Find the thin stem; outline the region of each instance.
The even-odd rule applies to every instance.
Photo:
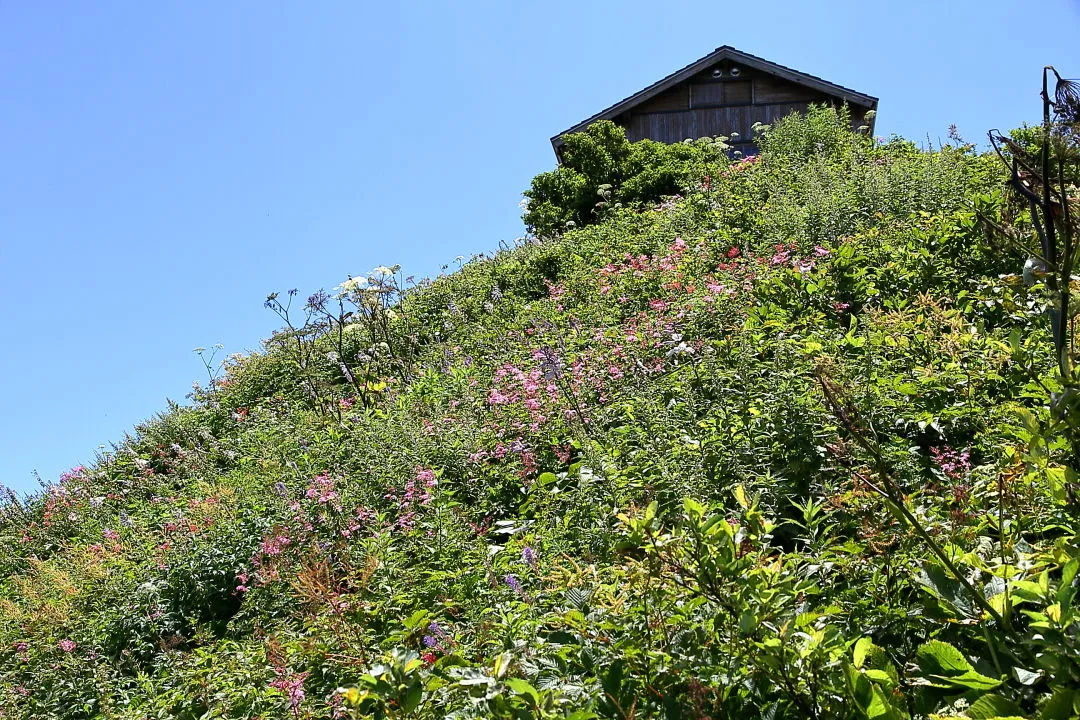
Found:
[[[899,488],[892,477],[878,448],[865,435],[858,422],[857,411],[837,398],[838,388],[834,388],[831,381],[820,371],[817,377],[831,412],[874,461],[875,469],[883,484],[881,488],[860,476],[867,485],[897,510],[925,544],[969,594],[976,603],[1005,631],[1011,630],[1000,613],[992,607],[980,591],[974,587],[907,507]]]

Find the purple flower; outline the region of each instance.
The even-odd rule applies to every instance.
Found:
[[[519,580],[512,574],[508,574],[503,578],[508,587],[512,590],[524,600],[527,600],[528,598]]]
[[[424,646],[430,649],[437,650],[445,652],[449,644],[453,642],[450,636],[436,621],[432,621],[428,627],[428,634],[424,635],[422,639]]]
[[[529,565],[529,566],[535,570],[537,566],[538,556],[537,552],[531,547],[527,546],[522,550],[522,561]]]

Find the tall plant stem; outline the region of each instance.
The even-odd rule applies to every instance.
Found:
[[[879,486],[861,477],[868,487],[880,496],[901,515],[930,550],[942,563],[953,577],[961,584],[976,603],[985,612],[1005,631],[1011,633],[1011,628],[1002,615],[990,604],[982,593],[975,587],[952,561],[937,541],[933,538],[909,509],[899,488],[892,476],[878,447],[867,438],[858,421],[857,413],[851,405],[840,400],[838,387],[819,370],[816,376],[831,412],[855,440],[873,459],[876,471],[883,484]]]

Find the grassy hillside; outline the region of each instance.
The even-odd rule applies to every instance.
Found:
[[[823,109],[767,129],[758,158],[729,161],[715,142],[665,152],[598,132],[577,140],[589,162],[537,178],[526,218],[548,237],[470,261],[448,276],[415,284],[388,267],[308,299],[290,290],[266,299],[283,324],[258,355],[230,358],[211,384],[39,495],[0,506],[0,718],[734,718],[1073,717],[1080,704],[1080,666],[1073,599],[1080,549],[1067,428],[1076,418],[1061,399],[1044,289],[1017,244],[1033,236],[1022,205],[1006,196],[1002,163],[962,145],[925,153],[906,141],[877,142],[845,130],[847,119]]]

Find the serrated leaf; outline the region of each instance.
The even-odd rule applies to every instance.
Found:
[[[1038,421],[1032,413],[1026,408],[1020,406],[1016,406],[1012,409],[1025,429],[1034,435],[1040,434],[1040,426]]]
[[[916,577],[917,581],[939,601],[943,608],[953,614],[957,619],[973,619],[979,617],[979,612],[962,584],[954,578],[943,568],[933,563],[926,562],[922,565],[920,574]]]
[[[704,516],[705,508],[702,504],[691,498],[685,498],[683,502],[684,511],[694,522],[698,522]]]
[[[1042,707],[1039,716],[1041,720],[1070,720],[1075,717],[1074,708],[1074,703],[1076,699],[1076,692],[1071,689],[1063,688],[1056,691]]]
[[[579,588],[570,588],[564,592],[564,598],[568,605],[581,611],[586,609],[591,594]]]
[[[1001,718],[1023,717],[1023,710],[1012,701],[995,694],[988,694],[980,697],[968,708],[967,713],[968,717],[978,720],[990,720]]]
[[[923,673],[943,676],[958,675],[973,671],[973,667],[960,652],[950,644],[936,640],[931,640],[917,649],[917,662]]]

